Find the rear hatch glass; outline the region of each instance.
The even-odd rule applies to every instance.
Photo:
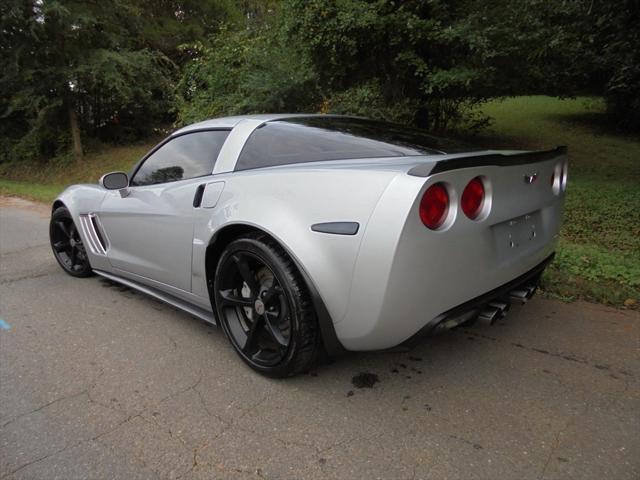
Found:
[[[403,157],[474,151],[478,149],[455,141],[427,134],[419,130],[400,126],[389,123],[359,118],[328,116],[313,116],[311,117],[296,117],[268,122],[256,129],[249,138],[241,153],[236,166],[236,170],[242,170],[299,163],[366,158]]]

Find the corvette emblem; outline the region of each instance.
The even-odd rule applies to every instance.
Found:
[[[525,174],[524,177],[524,182],[529,185],[534,183],[537,179],[537,173],[532,173],[534,174]]]
[[[264,303],[260,300],[259,299],[255,301],[254,307],[258,315],[263,315],[265,312],[265,307]]]

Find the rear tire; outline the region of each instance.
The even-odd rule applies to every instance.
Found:
[[[235,239],[223,251],[217,266],[214,279],[214,294],[217,317],[233,347],[246,364],[260,373],[272,377],[288,377],[308,370],[314,362],[319,346],[317,318],[304,283],[293,262],[278,244],[265,235],[256,235]]]
[[[49,230],[51,246],[56,259],[64,271],[68,274],[75,277],[90,277],[93,273],[84,245],[70,213],[66,207],[59,207],[53,213],[50,222],[50,226]]]

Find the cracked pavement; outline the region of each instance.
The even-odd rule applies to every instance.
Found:
[[[426,340],[409,352],[354,354],[318,368],[309,374],[281,381],[262,378],[243,365],[218,329],[136,292],[97,278],[75,279],[61,272],[47,245],[48,208],[13,199],[0,199],[0,317],[10,328],[0,330],[0,479],[290,479],[309,478],[350,479],[640,479],[640,313],[583,303],[566,304],[539,298],[513,311],[498,326],[461,329]],[[352,378],[363,371],[380,377],[373,388],[354,388]]]

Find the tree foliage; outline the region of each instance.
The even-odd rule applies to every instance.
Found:
[[[197,49],[195,57],[185,70],[181,93],[184,101],[182,120],[193,119],[196,112],[208,113],[262,111],[267,107],[275,111],[308,109],[388,118],[441,131],[470,118],[462,112],[502,89],[492,87],[496,77],[491,66],[483,63],[481,56],[485,51],[481,36],[470,30],[468,18],[461,14],[465,2],[421,2],[288,0],[281,4],[277,14],[258,29],[235,32],[224,31],[213,37],[211,48]],[[224,49],[230,49],[229,56],[224,56]],[[215,105],[210,111],[205,107]],[[220,82],[227,77],[228,83]]]
[[[580,94],[604,95],[617,122],[631,126],[637,110],[638,61],[637,4],[632,0],[615,3],[598,0],[565,0],[559,3],[546,0],[498,0],[491,2],[480,0],[282,0],[275,14],[264,16],[258,28],[223,29],[192,49],[193,58],[186,65],[180,86],[180,121],[189,121],[210,115],[262,111],[307,110],[356,114],[389,119],[435,130],[481,128],[488,119],[474,116],[475,106],[492,97],[536,93],[565,96]]]
[[[318,111],[319,99],[314,72],[298,48],[274,34],[270,26],[260,25],[254,29],[230,30],[222,27],[206,46],[200,42],[185,48],[193,59],[186,64],[177,89],[179,96],[179,123],[187,123],[216,116],[264,112],[283,112]]]
[[[69,151],[74,136],[111,141],[123,141],[144,136],[158,123],[186,123],[218,115],[260,112],[313,111],[355,114],[398,121],[433,130],[471,129],[484,127],[488,119],[477,116],[477,105],[493,97],[525,94],[576,95],[603,95],[614,123],[625,128],[640,129],[640,7],[637,0],[611,2],[604,0],[310,0],[113,0],[109,2],[88,2],[81,0],[5,0],[0,5],[0,54],[3,64],[0,73],[0,159],[46,158]]]
[[[178,72],[172,54],[177,54],[176,40],[162,42],[164,28],[179,30],[178,24],[185,24],[185,31],[177,40],[191,40],[203,31],[195,26],[207,27],[219,10],[218,2],[191,2],[198,7],[190,8],[188,2],[179,2],[185,7],[178,9],[178,1],[138,2],[130,0],[113,0],[109,2],[87,2],[80,0],[6,0],[1,6],[0,51],[4,66],[0,74],[0,133],[2,137],[3,157],[25,159],[47,158],[67,150],[73,138],[75,156],[81,155],[80,134],[111,141],[129,140],[146,135],[157,122],[170,121],[174,102],[174,80]]]
[[[593,41],[596,50],[600,54],[595,58],[596,70],[599,74],[599,78],[604,84],[603,93],[609,110],[617,124],[623,128],[636,131],[640,129],[640,3],[636,0],[623,0],[619,2],[607,2],[602,0],[595,3],[590,13],[594,16],[595,30],[593,34]],[[588,21],[585,29],[592,27]],[[586,65],[585,69],[590,69],[591,65]]]

